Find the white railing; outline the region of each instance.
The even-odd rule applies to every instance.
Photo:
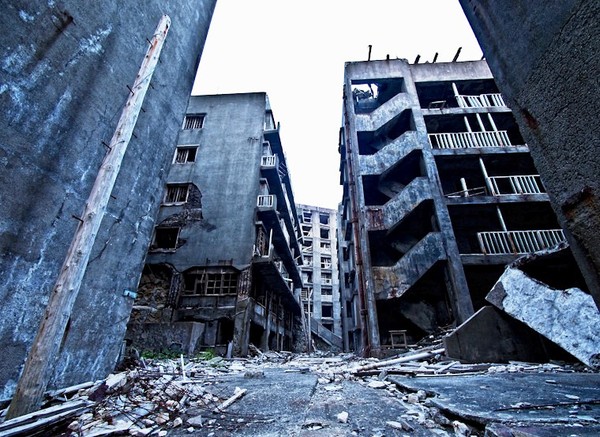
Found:
[[[272,167],[276,168],[277,166],[277,155],[266,155],[261,157],[261,166],[266,167]]]
[[[566,241],[563,231],[560,229],[552,229],[550,230],[505,231],[483,232],[476,233],[478,238],[481,251],[485,254],[490,255],[523,254],[531,253],[553,247],[565,241]]]
[[[498,196],[517,194],[540,194],[545,193],[545,191],[539,175],[514,175],[510,176],[498,176],[488,177],[489,187],[493,196]]]
[[[488,93],[490,94],[472,95],[457,95],[456,98],[459,107],[464,108],[472,108],[495,107],[506,107],[506,105],[501,94],[499,93]]]
[[[261,208],[275,208],[276,202],[276,196],[274,195],[259,195],[257,199],[257,206]]]
[[[507,131],[488,131],[468,132],[446,133],[437,133],[427,134],[432,147],[438,149],[451,149],[470,148],[493,147],[504,147],[512,145],[508,136]]]

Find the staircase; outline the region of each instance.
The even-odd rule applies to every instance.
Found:
[[[437,232],[430,232],[407,252],[395,265],[388,267],[373,267],[374,292],[377,299],[387,299],[400,297],[407,291],[430,269],[439,261],[446,259],[446,255],[444,247],[441,233]]]
[[[311,333],[327,344],[333,349],[338,350],[343,350],[343,342],[342,338],[323,326],[319,321],[312,317],[311,318]]]

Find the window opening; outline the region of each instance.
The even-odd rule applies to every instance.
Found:
[[[180,228],[176,227],[157,227],[155,230],[155,234],[153,247],[157,249],[175,249],[177,246],[178,236]]]
[[[169,204],[184,203],[187,201],[189,190],[189,184],[171,184],[166,186],[167,188],[163,202],[165,204]]]
[[[190,115],[186,115],[184,119],[183,128],[185,130],[201,129],[203,126],[205,118],[205,114],[192,114]]]
[[[192,163],[196,161],[197,146],[190,147],[177,147],[176,151],[175,156],[174,162],[179,164],[188,163]]]

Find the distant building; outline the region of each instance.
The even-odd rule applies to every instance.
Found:
[[[164,169],[171,159],[178,131],[183,118],[210,23],[216,0],[133,0],[125,6],[122,1],[84,2],[72,0],[35,2],[18,0],[3,4],[2,27],[11,31],[0,34],[0,99],[2,106],[0,117],[0,254],[0,307],[0,347],[3,363],[0,367],[0,399],[11,398],[44,312],[45,308],[78,225],[79,220],[112,136],[153,34],[163,14],[168,14],[172,22],[140,114],[82,280],[81,286],[52,370],[49,387],[63,387],[103,378],[113,371],[122,351],[126,326],[133,303],[130,292],[136,287],[153,230],[153,223],[160,201],[156,193],[165,181]]]
[[[298,266],[302,258],[298,240],[299,228],[292,188],[278,130],[265,92],[191,97],[162,196],[162,204],[138,292],[137,305],[129,325],[128,339],[139,350],[180,351],[192,354],[210,348],[220,353],[247,354],[250,342],[261,349],[288,350],[301,348],[305,339],[301,326],[300,294],[302,283]]]
[[[340,209],[340,270],[345,329],[350,348],[376,354],[382,349],[403,340],[402,336],[394,338],[395,333],[406,334],[410,343],[445,327],[462,323],[485,304],[484,298],[507,264],[519,255],[554,246],[566,240],[551,209],[548,196],[513,117],[497,88],[485,61],[409,65],[405,60],[382,61],[346,63],[343,126],[340,134],[341,176],[343,199]]]
[[[301,245],[304,263],[301,268],[304,287],[302,291],[302,301],[306,318],[310,314],[311,331],[317,347],[339,350],[343,348],[342,337],[341,312],[337,252],[337,211],[331,209],[297,204],[301,235]]]

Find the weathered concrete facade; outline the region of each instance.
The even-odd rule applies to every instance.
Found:
[[[301,267],[303,283],[302,298],[304,313],[308,314],[310,309],[312,333],[318,337],[324,343],[323,347],[340,351],[343,347],[341,317],[341,308],[338,267],[337,240],[337,211],[327,208],[298,204],[298,216],[300,221],[301,239],[301,246],[304,263]]]
[[[552,212],[547,195],[509,108],[505,104],[484,61],[411,65],[403,60],[346,63],[343,126],[340,137],[341,179],[344,189],[340,223],[341,273],[344,278],[343,306],[349,308],[346,320],[349,344],[356,349],[375,353],[392,343],[392,332],[405,330],[410,340],[415,340],[442,327],[462,323],[485,304],[485,296],[503,271],[505,265],[520,255],[553,246],[565,240]]]
[[[126,7],[114,0],[95,4],[66,0],[55,2],[14,1],[4,5],[1,23],[6,31],[0,37],[0,101],[4,110],[0,116],[1,204],[0,221],[1,285],[0,349],[4,352],[0,370],[0,398],[9,397],[13,391],[48,298],[78,223],[74,217],[80,215],[106,151],[103,142],[109,142],[134,79],[160,17],[165,13],[171,17],[172,25],[140,117],[93,251],[56,365],[52,385],[61,386],[101,378],[113,369],[119,355],[133,299],[124,295],[125,290],[135,290],[152,231],[160,200],[158,193],[166,175],[164,170],[171,158],[216,0],[129,2]]]
[[[460,0],[461,5],[476,35],[500,89],[511,107],[550,195],[554,209],[563,227],[568,231],[566,235],[595,302],[600,307],[600,203],[600,159],[598,153],[598,135],[599,121],[596,108],[599,88],[598,81],[600,38],[600,2],[577,0],[542,2],[516,1]]]
[[[247,355],[249,342],[262,349],[291,350],[296,342],[295,334],[301,323],[299,302],[302,285],[298,264],[302,258],[298,241],[299,229],[293,193],[277,126],[265,92],[191,97],[165,186],[161,189],[162,203],[156,224],[153,241],[148,254],[128,335],[131,345],[140,350],[182,350],[191,355],[209,347],[224,355],[230,346],[234,354]],[[148,328],[162,333],[157,337],[144,335]]]

